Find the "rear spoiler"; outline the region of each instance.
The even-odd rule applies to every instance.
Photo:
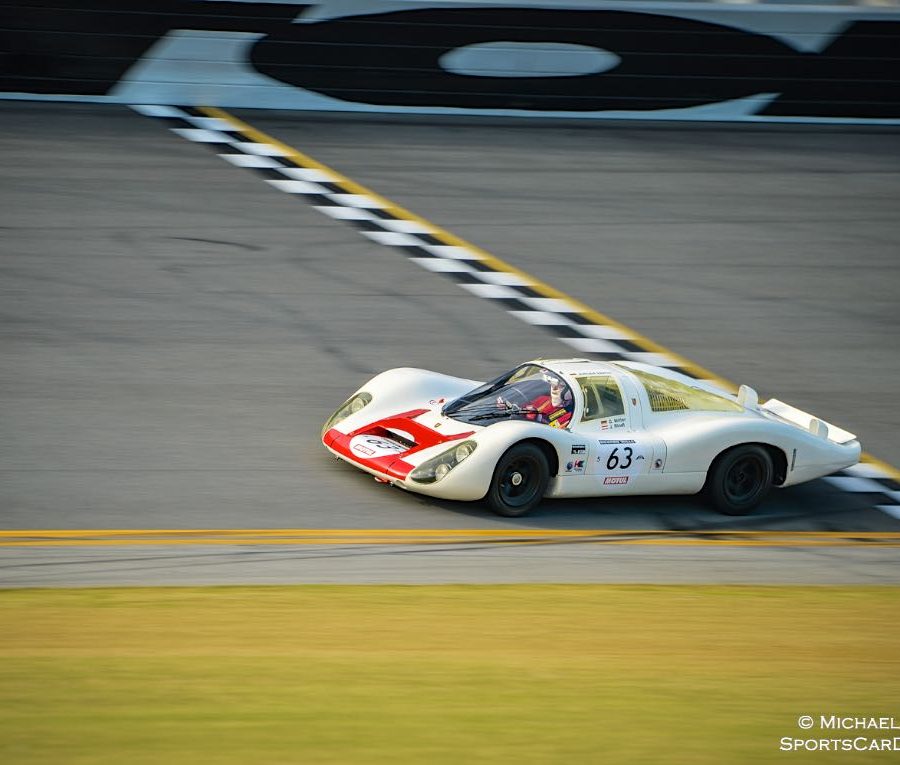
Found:
[[[774,415],[779,418],[810,431],[812,434],[840,444],[847,443],[856,439],[855,435],[834,425],[826,422],[776,399],[770,399],[759,408]]]

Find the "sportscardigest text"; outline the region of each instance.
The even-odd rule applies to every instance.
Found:
[[[830,739],[820,738],[812,738],[802,739],[790,737],[782,737],[779,748],[780,751],[887,751],[900,752],[900,737],[886,738],[877,738],[861,737],[842,739],[834,738]]]

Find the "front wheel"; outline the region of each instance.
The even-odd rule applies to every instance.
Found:
[[[767,450],[760,446],[752,445],[745,445],[736,447],[720,455],[714,463],[709,472],[705,489],[708,497],[715,509],[727,515],[743,515],[749,512],[759,504],[771,488],[774,472],[772,459]]]
[[[496,466],[486,498],[491,509],[499,515],[507,517],[518,517],[526,514],[540,503],[546,491],[549,480],[549,468],[547,459],[542,450],[533,444],[521,443],[512,447],[502,455]]]

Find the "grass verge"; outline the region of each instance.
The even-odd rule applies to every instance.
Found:
[[[893,716],[900,722],[900,589],[871,587],[525,586],[324,586],[0,591],[0,761],[11,763],[379,763],[768,762],[873,762],[897,757],[890,752],[780,752],[780,738],[888,738],[900,731],[800,731],[799,715]]]

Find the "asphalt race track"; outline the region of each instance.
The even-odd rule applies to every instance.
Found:
[[[564,345],[309,207],[123,107],[0,104],[4,180],[0,189],[0,403],[0,529],[605,529],[612,530],[897,532],[900,520],[875,508],[867,496],[846,493],[821,481],[776,493],[748,519],[722,518],[691,497],[546,502],[532,517],[510,521],[477,506],[434,501],[382,486],[330,457],[318,442],[320,425],[349,392],[378,370],[412,365],[482,379],[530,357],[571,355]],[[608,126],[572,127],[334,121],[260,112],[239,115],[261,129],[707,368],[857,432],[866,451],[900,465],[898,391],[900,135],[873,131]],[[602,545],[391,547],[217,547],[103,548],[0,547],[0,585],[214,581],[900,581],[897,547],[851,545],[843,547]]]

